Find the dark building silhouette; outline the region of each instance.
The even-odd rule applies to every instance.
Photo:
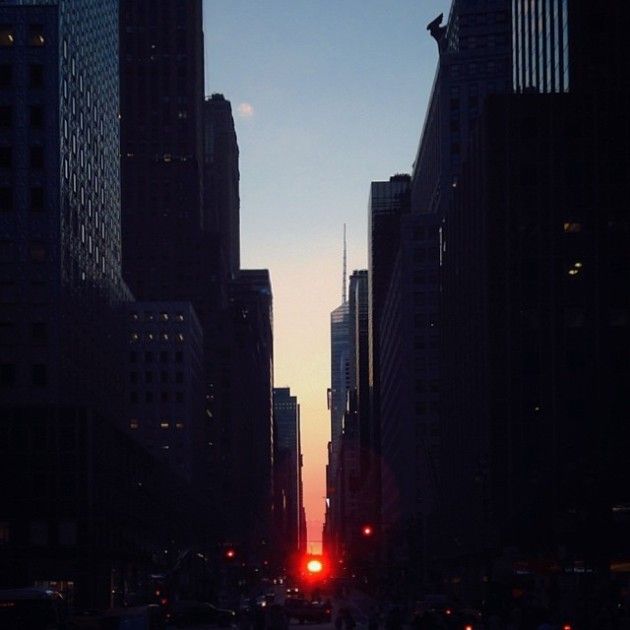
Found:
[[[207,230],[219,233],[219,244],[221,252],[221,273],[228,278],[234,277],[240,268],[240,227],[239,168],[238,164],[239,152],[230,103],[220,94],[214,94],[204,102],[204,221]]]
[[[177,485],[163,468],[115,426],[123,410],[118,309],[132,298],[121,277],[118,62],[118,5],[111,0],[62,0],[58,2],[2,2],[0,8],[0,88],[2,129],[0,133],[0,333],[0,434],[2,507],[0,511],[0,585],[5,586],[59,586],[77,606],[88,608],[119,603],[130,584],[124,571],[146,569],[155,559],[192,543],[195,528],[181,528],[173,514],[191,509],[184,487],[169,491]]]
[[[233,413],[229,391],[233,332],[228,309],[228,282],[239,270],[239,237],[238,148],[229,102],[217,95],[204,102],[202,8],[201,0],[188,3],[185,10],[174,0],[121,2],[120,10],[121,151],[122,179],[123,273],[137,299],[144,301],[190,301],[203,331],[203,379],[205,414],[203,433],[197,445],[195,483],[218,502],[224,502],[219,469],[226,420]],[[212,521],[217,537],[223,538],[221,518],[213,514]]]
[[[593,118],[570,95],[492,98],[479,124],[453,214],[444,282],[444,494],[450,498],[444,523],[444,553],[471,557],[469,580],[483,573],[488,554],[509,554],[526,563],[543,554],[572,567],[576,561],[607,567],[612,555],[628,553],[614,519],[616,505],[625,505],[627,476],[623,462],[630,442],[621,411],[628,406],[628,376],[627,345],[627,291],[620,295],[615,287],[625,286],[629,279],[627,210],[607,172],[611,157],[605,125],[592,135]],[[628,166],[627,148],[613,157]]]
[[[368,424],[364,428],[366,449],[372,460],[369,464],[369,471],[365,472],[370,490],[374,512],[370,517],[371,522],[378,523],[381,519],[381,418],[381,396],[380,383],[382,375],[380,363],[380,329],[384,303],[397,250],[401,217],[410,211],[410,175],[396,175],[384,182],[372,182],[368,210],[368,366],[369,412]]]
[[[407,214],[401,217],[399,243],[380,320],[381,418],[382,492],[382,529],[383,553],[392,579],[401,579],[412,591],[425,576],[428,540],[427,528],[439,495],[440,439],[439,410],[440,354],[439,230],[441,222],[437,213],[425,214]]]
[[[295,396],[291,396],[290,388],[273,388],[274,430],[274,484],[276,520],[278,527],[276,534],[276,552],[281,550],[277,547],[282,547],[281,561],[285,563],[294,557],[299,550],[303,551],[301,537],[303,507],[301,485],[301,470],[300,407]]]
[[[438,38],[439,60],[412,174],[412,204],[413,212],[446,214],[453,190],[456,186],[467,141],[480,113],[487,94],[510,92],[512,83],[512,66],[511,62],[512,40],[511,0],[491,0],[481,3],[464,0],[453,0],[447,23],[437,31],[428,27],[432,36]]]
[[[329,461],[327,469],[327,507],[324,531],[324,548],[344,568],[340,571],[360,570],[367,558],[361,545],[361,528],[363,524],[372,523],[374,514],[374,499],[365,475],[373,463],[373,458],[367,447],[369,436],[368,337],[368,279],[366,269],[353,272],[350,278],[348,299],[331,314],[332,385],[331,392],[331,416],[333,432],[329,450]]]
[[[516,85],[524,94],[490,98],[476,128],[448,220],[447,245],[443,263],[443,496],[450,499],[441,505],[441,550],[449,575],[478,590],[482,576],[505,574],[506,565],[543,578],[539,558],[573,576],[586,566],[605,582],[614,558],[627,557],[627,472],[624,465],[630,437],[622,417],[628,406],[627,315],[629,276],[630,227],[624,190],[618,185],[628,171],[628,126],[618,124],[628,106],[628,76],[622,25],[627,18],[627,4],[586,2],[551,3],[559,17],[549,38],[546,4],[532,3],[535,11],[515,17]],[[575,577],[570,584],[587,588],[589,577]],[[568,39],[558,33],[567,17]],[[532,43],[532,33],[540,33],[543,43]],[[568,82],[557,82],[568,68]],[[546,63],[561,58],[561,66]]]
[[[138,300],[193,300],[196,307],[201,298],[195,299],[204,283],[202,264],[205,246],[201,233],[203,226],[202,190],[203,148],[203,41],[201,0],[191,0],[183,11],[181,4],[174,0],[123,0],[120,5],[120,83],[123,264],[124,278]]]
[[[272,548],[273,464],[273,316],[271,283],[268,270],[241,270],[230,286],[230,313],[234,337],[229,388],[226,393],[229,397],[231,415],[226,420],[223,440],[225,447],[221,453],[222,482],[224,486],[225,505],[228,516],[226,534],[228,540],[240,545],[251,562],[259,564],[276,552]]]
[[[126,341],[123,353],[125,388],[125,411],[123,426],[129,434],[153,454],[156,459],[163,461],[190,483],[199,473],[199,447],[212,448],[204,441],[205,415],[203,355],[203,334],[194,310],[190,302],[130,302],[124,310]]]

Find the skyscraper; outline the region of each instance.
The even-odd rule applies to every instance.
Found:
[[[239,169],[238,163],[239,152],[230,103],[222,94],[214,94],[204,101],[204,223],[207,231],[216,231],[219,235],[219,244],[221,259],[221,274],[226,278],[233,278],[240,268]]]
[[[301,493],[300,409],[296,396],[291,396],[290,388],[273,388],[274,422],[274,464],[276,484],[274,490],[276,501],[275,509],[280,523],[277,539],[282,548],[284,561],[289,560],[300,548],[300,534],[302,514]]]
[[[241,270],[230,286],[230,315],[234,340],[232,348],[228,388],[225,395],[229,397],[229,415],[225,420],[222,438],[221,471],[226,500],[226,534],[233,542],[241,544],[251,560],[261,562],[274,552],[271,545],[272,534],[273,475],[273,312],[271,282],[268,269]]]
[[[57,3],[21,2],[3,3],[0,54],[3,99],[0,196],[4,210],[0,213],[2,294],[0,313],[4,341],[0,350],[2,403],[52,405],[96,403],[104,410],[120,401],[107,392],[120,391],[120,382],[112,368],[113,335],[112,305],[128,297],[120,274],[120,207],[119,202],[117,50],[116,3],[83,1],[75,4],[62,1]]]
[[[383,307],[398,246],[401,216],[410,211],[410,175],[396,175],[383,182],[372,182],[368,210],[368,376],[369,398],[369,426],[365,427],[364,435],[367,435],[366,448],[371,455],[372,461],[369,465],[368,482],[375,511],[371,518],[374,522],[380,521],[381,483],[381,473],[380,459],[381,449],[381,409],[380,386],[381,375],[380,358],[380,330]]]
[[[184,11],[177,0],[122,0],[120,8],[120,82],[123,256],[123,274],[137,300],[193,300],[204,284],[202,265],[204,253],[202,200],[203,136],[203,44],[201,0],[191,0]]]

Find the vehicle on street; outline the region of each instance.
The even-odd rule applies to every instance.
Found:
[[[286,614],[289,619],[295,619],[301,623],[326,623],[331,621],[332,615],[332,605],[319,601],[312,602],[304,598],[286,597],[284,607]]]
[[[232,610],[219,608],[207,602],[203,602],[188,600],[180,600],[172,603],[167,610],[167,621],[178,627],[186,627],[198,624],[203,624],[214,625],[225,628],[230,626],[236,622],[236,613]]]

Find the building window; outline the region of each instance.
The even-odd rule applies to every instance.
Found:
[[[12,66],[9,64],[0,64],[0,89],[5,89],[11,87],[12,81]]]
[[[40,322],[32,323],[31,329],[32,339],[36,342],[44,344],[48,341],[47,327],[46,323]]]
[[[582,224],[577,222],[565,222],[563,226],[564,232],[567,233],[577,233],[581,232],[582,228]]]
[[[135,430],[139,428],[139,423],[138,419],[131,419],[129,423],[129,427],[130,429]]]
[[[30,107],[30,123],[31,127],[35,129],[39,129],[43,128],[44,124],[44,111],[42,106],[38,105],[34,105]]]
[[[12,164],[12,148],[9,146],[0,146],[0,168],[11,168]]]
[[[0,524],[0,546],[7,545],[10,541],[10,524],[6,521],[2,521]]]
[[[35,146],[31,146],[30,151],[30,164],[31,168],[36,169],[42,169],[44,166],[44,151],[42,146],[37,145]]]
[[[160,424],[160,428],[164,429],[168,429],[169,427],[170,426],[168,421],[161,421]]]
[[[145,392],[145,401],[146,403],[150,403],[153,402],[153,393],[149,391]]]
[[[45,244],[41,242],[31,242],[29,248],[29,258],[31,262],[40,263],[46,262],[47,258],[47,252]]]
[[[12,124],[12,106],[0,106],[0,128],[10,128]]]
[[[183,378],[183,372],[177,372],[176,375],[176,383],[180,384],[183,383],[184,379]]]
[[[13,27],[9,25],[0,25],[0,47],[10,47],[14,45],[15,41],[15,37]]]
[[[182,363],[183,359],[183,352],[179,351],[178,350],[175,354],[175,359],[177,363]]]
[[[44,81],[44,66],[41,64],[31,64],[29,67],[29,84],[31,88],[39,88],[43,87]]]
[[[36,364],[32,366],[32,384],[37,387],[45,387],[47,384],[47,374],[46,365],[42,364]]]
[[[138,381],[138,373],[134,371],[130,372],[130,381],[132,384],[136,384]]]
[[[44,205],[44,190],[42,186],[31,187],[31,195],[30,193],[31,201],[31,211],[36,212],[43,212],[45,208]]]
[[[130,393],[130,403],[135,404],[138,402],[138,393],[135,391],[134,391]]]
[[[168,402],[168,397],[169,399],[168,392],[164,391],[163,391],[161,393],[161,402]]]
[[[77,544],[77,526],[75,522],[69,521],[61,521],[58,526],[58,541],[61,546],[73,546]]]
[[[0,387],[9,387],[15,385],[16,381],[16,364],[10,364],[6,363],[0,365]]]
[[[161,351],[160,354],[160,362],[164,363],[167,362],[168,362],[168,352],[166,351]]]
[[[154,356],[152,352],[145,352],[144,358],[146,363],[152,363],[154,358]]]
[[[183,392],[177,392],[176,395],[176,402],[179,403],[183,403],[184,401],[184,396]]]
[[[153,373],[150,371],[146,371],[145,374],[145,382],[150,383],[154,382],[153,381]]]
[[[29,31],[28,42],[30,46],[41,47],[45,45],[45,40],[43,30],[43,25],[39,24],[31,24],[29,27]]]
[[[0,212],[9,212],[13,210],[13,191],[12,187],[4,186],[0,188]]]

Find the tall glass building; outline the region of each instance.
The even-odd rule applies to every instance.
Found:
[[[0,104],[2,123],[0,131],[0,288],[0,317],[3,340],[0,349],[2,403],[72,404],[97,401],[109,406],[116,384],[108,357],[113,347],[110,305],[128,297],[120,273],[120,224],[117,1],[111,0],[7,1],[0,6]]]
[[[542,93],[569,92],[569,0],[513,0],[512,13],[513,39],[513,84],[515,92],[537,91]]]

